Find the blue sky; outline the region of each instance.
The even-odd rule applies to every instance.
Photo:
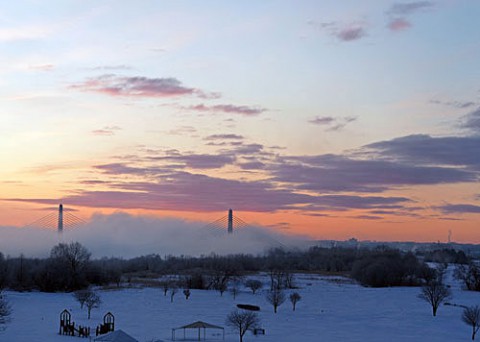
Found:
[[[427,240],[445,232],[453,227],[464,241],[477,241],[474,223],[480,211],[476,149],[479,145],[480,51],[479,2],[445,1],[272,1],[253,2],[197,1],[15,1],[0,9],[0,104],[0,157],[3,163],[0,178],[5,208],[0,214],[1,225],[21,225],[35,216],[30,209],[63,201],[83,212],[122,210],[143,215],[186,217],[196,220],[208,220],[210,213],[234,207],[259,224],[288,226],[291,233],[306,233],[316,237],[347,237]],[[209,190],[220,186],[242,195],[219,193]],[[124,201],[125,193],[131,194],[131,201]],[[419,232],[418,225],[432,227]],[[204,206],[210,200],[216,206]]]

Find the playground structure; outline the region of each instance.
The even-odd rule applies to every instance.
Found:
[[[90,328],[88,327],[83,327],[79,325],[78,327],[75,326],[75,322],[71,322],[71,313],[67,310],[66,309],[61,312],[60,317],[60,327],[59,334],[63,335],[74,336],[85,337],[89,337],[90,335]]]
[[[96,336],[105,334],[114,331],[114,322],[115,320],[114,315],[110,312],[109,312],[103,316],[103,324],[100,324],[96,329]]]
[[[89,338],[91,332],[90,327],[78,325],[79,326],[75,326],[75,322],[72,322],[71,315],[69,311],[65,309],[60,314],[60,323],[59,334],[62,335],[75,336]],[[95,332],[97,336],[108,333],[114,331],[115,324],[114,323],[115,319],[114,315],[110,312],[109,312],[103,316],[103,324],[98,325]]]

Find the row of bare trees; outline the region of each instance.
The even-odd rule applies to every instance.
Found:
[[[241,276],[246,273],[265,272],[270,276],[270,289],[295,288],[293,272],[332,272],[350,275],[364,285],[378,287],[387,286],[410,285],[416,286],[434,277],[429,268],[414,255],[387,248],[366,249],[313,247],[306,251],[288,251],[281,249],[274,249],[263,255],[236,255],[224,256],[212,255],[199,257],[147,255],[127,260],[115,258],[105,258],[93,260],[88,250],[77,242],[67,244],[59,244],[52,249],[48,259],[33,259],[24,257],[6,258],[0,253],[0,288],[8,288],[16,290],[27,290],[36,289],[47,292],[62,291],[73,291],[87,287],[92,284],[97,285],[112,284],[120,285],[121,281],[128,281],[139,278],[154,278],[162,275],[173,274],[182,275],[188,283],[185,287],[191,289],[213,289],[223,294],[226,290],[226,284],[234,281],[241,281]],[[469,289],[480,290],[480,271],[475,264],[465,264],[460,266],[458,275]],[[439,255],[446,255],[463,262],[466,257],[450,252],[443,252]],[[432,256],[438,258],[437,253]]]
[[[173,302],[174,297],[183,286],[183,293],[187,301],[191,294],[188,278],[181,278],[179,279],[166,279],[160,282],[164,296],[170,295],[170,301]],[[225,275],[221,276],[218,276],[217,284],[222,284],[222,287],[212,286],[210,288],[218,290],[222,296],[228,288],[234,299],[239,294],[242,277],[237,276],[231,277]],[[274,312],[276,313],[279,306],[285,302],[286,296],[282,287],[276,286],[272,286],[271,290],[267,292],[266,297],[267,301],[274,307]],[[263,288],[263,282],[257,279],[248,279],[242,284],[251,290],[254,296],[259,290]],[[297,292],[290,294],[289,298],[292,303],[294,312],[296,307],[296,303],[301,300],[301,295]],[[290,283],[294,283],[294,278],[293,274],[289,274]]]
[[[238,309],[233,311],[228,315],[226,320],[226,324],[236,330],[239,335],[240,342],[243,342],[243,338],[246,332],[253,329],[259,328],[261,322],[259,317],[257,313],[251,311],[239,310]],[[274,311],[276,314],[278,306],[284,303],[286,299],[285,295],[283,291],[278,289],[275,289],[268,292],[266,296],[267,301],[272,304],[274,308]],[[294,312],[297,303],[302,298],[298,292],[293,292],[295,293],[290,294],[289,298],[292,303]]]
[[[287,297],[283,291],[278,289],[275,289],[268,292],[267,292],[266,296],[266,300],[272,305],[274,309],[274,313],[277,313],[277,308],[285,302]],[[294,292],[289,295],[289,299],[292,304],[293,310],[294,312],[296,309],[296,304],[300,301],[302,297],[301,296],[298,292]]]

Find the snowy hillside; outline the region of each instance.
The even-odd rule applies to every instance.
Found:
[[[470,340],[470,328],[460,320],[462,309],[454,306],[440,306],[437,317],[432,317],[429,305],[417,298],[419,288],[411,287],[375,289],[362,287],[344,278],[301,274],[295,277],[302,298],[294,313],[288,300],[280,307],[278,313],[274,315],[272,306],[265,301],[264,290],[254,295],[244,288],[235,300],[228,291],[221,297],[219,292],[194,290],[188,301],[179,290],[171,304],[169,295],[165,296],[160,288],[133,288],[118,290],[99,290],[103,302],[100,308],[92,310],[92,318],[88,322],[86,310],[82,310],[70,294],[24,293],[6,292],[13,307],[13,319],[4,332],[0,334],[0,341],[11,342],[63,342],[89,340],[58,335],[60,312],[66,308],[72,312],[72,319],[78,325],[90,325],[93,332],[107,310],[116,315],[116,329],[121,329],[142,342],[165,340],[171,340],[171,329],[200,320],[225,327],[225,341],[238,341],[238,337],[225,323],[225,316],[235,308],[237,303],[258,304],[261,308],[259,314],[267,335],[255,336],[247,331],[244,341],[270,342],[277,341],[367,341],[372,342],[399,341],[442,341],[449,342]],[[453,298],[449,302],[467,305],[480,304],[480,293],[463,291],[447,273],[448,282],[452,285]],[[221,333],[213,331],[210,341],[221,340]],[[190,332],[186,337],[196,338],[196,332]],[[183,338],[183,331],[176,335]],[[263,281],[267,283],[266,276]]]

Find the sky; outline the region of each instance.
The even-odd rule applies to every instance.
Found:
[[[59,203],[86,222],[94,215],[120,215],[145,217],[167,223],[179,219],[200,227],[225,215],[230,207],[243,221],[284,234],[321,239],[448,241],[480,243],[479,225],[480,213],[480,2],[469,0],[409,1],[134,1],[57,1],[22,0],[6,3],[0,10],[0,226],[18,229],[55,210]]]

